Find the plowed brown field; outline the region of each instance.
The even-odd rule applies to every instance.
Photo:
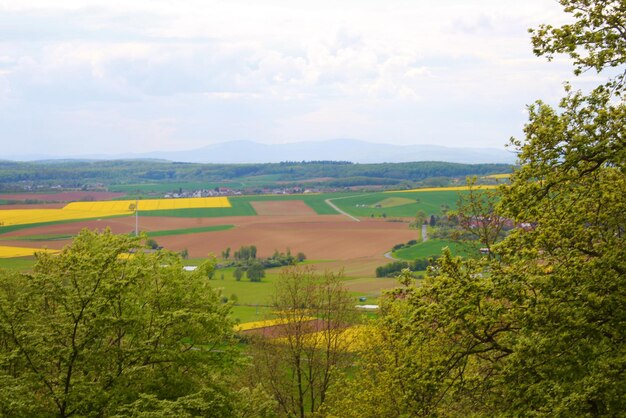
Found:
[[[264,216],[205,218],[139,217],[141,231],[173,230],[203,226],[231,224],[236,226],[232,230],[157,237],[158,244],[177,252],[187,247],[190,257],[204,257],[210,253],[218,255],[226,248],[237,249],[243,245],[256,245],[260,257],[270,256],[275,250],[284,251],[289,248],[293,253],[302,252],[311,260],[330,260],[315,267],[318,269],[336,271],[344,269],[347,276],[373,276],[376,267],[390,261],[383,256],[393,245],[415,239],[416,231],[409,230],[406,223],[388,222],[377,219],[364,219],[359,223],[341,215],[333,215],[285,216]],[[14,240],[3,241],[3,245],[32,246],[32,242],[20,241],[20,237],[47,234],[75,234],[83,228],[98,229],[111,228],[114,233],[131,233],[134,229],[134,217],[114,218],[45,226],[15,231],[1,235],[6,239],[13,236]],[[59,250],[70,241],[39,241],[38,246]]]
[[[251,202],[251,203],[258,215],[265,216],[287,216],[316,215],[315,211],[302,201],[295,200],[293,201],[261,201]]]

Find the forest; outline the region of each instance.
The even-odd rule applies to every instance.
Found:
[[[117,161],[68,161],[22,162],[4,161],[0,162],[0,186],[4,192],[24,190],[24,186],[44,188],[59,185],[66,188],[80,188],[106,185],[107,186],[157,182],[166,184],[170,182],[204,182],[208,183],[242,181],[258,178],[253,184],[271,186],[279,182],[294,184],[306,180],[325,178],[308,184],[322,184],[328,187],[346,187],[356,185],[397,185],[404,182],[410,184],[415,181],[436,177],[460,177],[501,173],[511,173],[512,167],[507,164],[463,164],[440,162],[391,163],[383,164],[355,164],[347,162],[318,161],[257,164],[203,164],[145,160],[119,160]]]

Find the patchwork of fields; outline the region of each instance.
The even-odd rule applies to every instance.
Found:
[[[460,193],[465,187],[388,192],[359,193],[355,192],[291,195],[262,195],[204,198],[90,201],[72,202],[61,208],[52,209],[44,205],[23,205],[18,209],[8,205],[0,206],[0,238],[7,247],[0,247],[0,257],[14,257],[15,263],[4,261],[0,265],[27,268],[33,263],[16,261],[32,255],[37,249],[33,245],[53,251],[62,249],[82,228],[99,229],[109,228],[115,233],[133,233],[135,226],[135,204],[139,211],[139,230],[156,239],[159,245],[173,251],[187,250],[190,257],[203,258],[210,254],[219,255],[227,248],[234,250],[244,245],[256,245],[259,257],[267,257],[277,251],[303,252],[316,270],[342,272],[346,278],[346,286],[353,295],[375,299],[382,291],[396,286],[395,279],[375,279],[375,268],[390,261],[384,256],[395,244],[419,238],[419,232],[408,228],[409,222],[420,209],[429,214],[440,214],[443,208],[453,209]],[[259,318],[259,309],[263,312],[276,272],[270,273],[262,283],[237,282],[232,277],[232,272],[222,271],[227,281],[213,281],[218,288],[223,284],[225,293],[238,295],[241,304],[234,311],[240,319]],[[393,255],[399,258],[410,259],[423,253],[436,254],[444,244],[433,242],[421,247],[409,248]],[[325,200],[330,200],[343,211],[359,218],[359,222],[336,212]]]
[[[419,209],[429,214],[440,214],[443,207],[454,209],[460,188],[423,189],[412,191],[358,193],[354,192],[292,195],[264,195],[200,198],[71,202],[61,209],[28,209],[0,209],[0,231],[3,241],[8,240],[17,245],[35,241],[51,248],[61,248],[82,228],[110,228],[117,233],[131,233],[134,229],[134,207],[139,206],[140,229],[150,236],[159,238],[159,243],[175,251],[187,248],[192,256],[204,257],[208,253],[218,254],[226,248],[254,244],[259,248],[260,255],[268,255],[277,250],[289,249],[305,252],[309,258],[333,260],[333,267],[345,261],[349,271],[359,275],[365,270],[373,270],[373,265],[383,261],[383,254],[396,243],[414,239],[416,234],[400,218],[411,219]],[[362,218],[359,223],[339,214],[325,202],[328,198],[346,213]]]

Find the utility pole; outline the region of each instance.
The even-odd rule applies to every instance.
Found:
[[[136,198],[135,207],[135,236],[138,236],[138,201]]]

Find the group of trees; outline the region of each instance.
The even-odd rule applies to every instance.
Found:
[[[230,182],[248,177],[271,176],[282,182],[283,186],[288,187],[299,185],[302,180],[326,178],[331,177],[332,179],[309,184],[313,186],[344,187],[359,185],[397,185],[407,183],[409,188],[414,181],[420,181],[440,176],[447,185],[448,178],[510,172],[510,164],[465,164],[438,162],[390,163],[378,164],[354,164],[347,162],[294,162],[263,164],[213,164],[179,163],[160,161],[138,160],[140,161],[96,161],[20,162],[0,161],[0,188],[4,191],[17,191],[21,185],[46,186],[61,185],[68,188],[80,188],[87,184],[96,184],[110,186],[121,184],[138,184],[155,181],[176,183],[185,182]],[[267,181],[266,188],[277,184],[273,181]]]
[[[255,245],[248,246],[242,246],[233,253],[234,262],[225,265],[235,267],[234,274],[235,280],[240,281],[245,274],[249,280],[253,282],[260,282],[265,275],[265,269],[286,266],[294,265],[306,259],[305,253],[300,252],[294,257],[289,249],[284,253],[277,250],[268,258],[257,258],[257,249]],[[230,247],[222,252],[222,259],[228,260],[231,250]]]
[[[511,179],[511,186],[500,188],[501,200],[490,213],[513,220],[517,224],[532,224],[532,228],[517,228],[491,249],[497,257],[461,261],[445,252],[418,287],[404,274],[405,287],[383,302],[381,319],[375,322],[369,345],[359,361],[356,376],[339,383],[326,405],[328,416],[359,417],[434,416],[622,416],[626,408],[626,123],[626,105],[623,100],[626,56],[626,6],[622,0],[561,0],[572,21],[561,27],[542,26],[532,34],[537,55],[567,54],[573,59],[577,73],[616,67],[619,75],[585,94],[568,86],[558,109],[541,102],[530,105],[524,140],[511,140],[519,155],[520,166]],[[490,241],[499,225],[493,226],[478,238]]]
[[[58,255],[39,254],[33,273],[22,273],[0,270],[0,415],[19,417],[42,416],[210,416],[219,417],[268,416],[273,409],[273,402],[258,388],[235,388],[234,375],[241,357],[236,347],[228,306],[221,303],[217,292],[207,285],[206,272],[214,267],[208,263],[193,273],[184,273],[179,256],[165,251],[147,253],[135,250],[143,246],[139,238],[112,234],[109,230],[102,233],[83,231]]]
[[[429,266],[433,265],[438,257],[434,257],[432,258],[420,258],[410,261],[396,261],[388,263],[382,266],[377,267],[375,271],[376,277],[395,277],[401,273],[405,269],[412,272],[425,271]]]
[[[303,416],[318,410],[339,373],[355,361],[349,340],[342,336],[355,319],[351,298],[343,286],[341,277],[332,273],[318,274],[310,269],[292,266],[281,273],[272,302],[272,310],[283,331],[282,342],[261,337],[248,339],[245,357],[234,334],[228,300],[210,286],[207,277],[215,267],[211,260],[192,272],[183,271],[180,255],[163,250],[153,252],[140,250],[147,247],[145,238],[84,230],[59,255],[41,254],[31,274],[0,270],[0,415],[20,417],[43,416],[140,416],[273,417],[279,415]]]

